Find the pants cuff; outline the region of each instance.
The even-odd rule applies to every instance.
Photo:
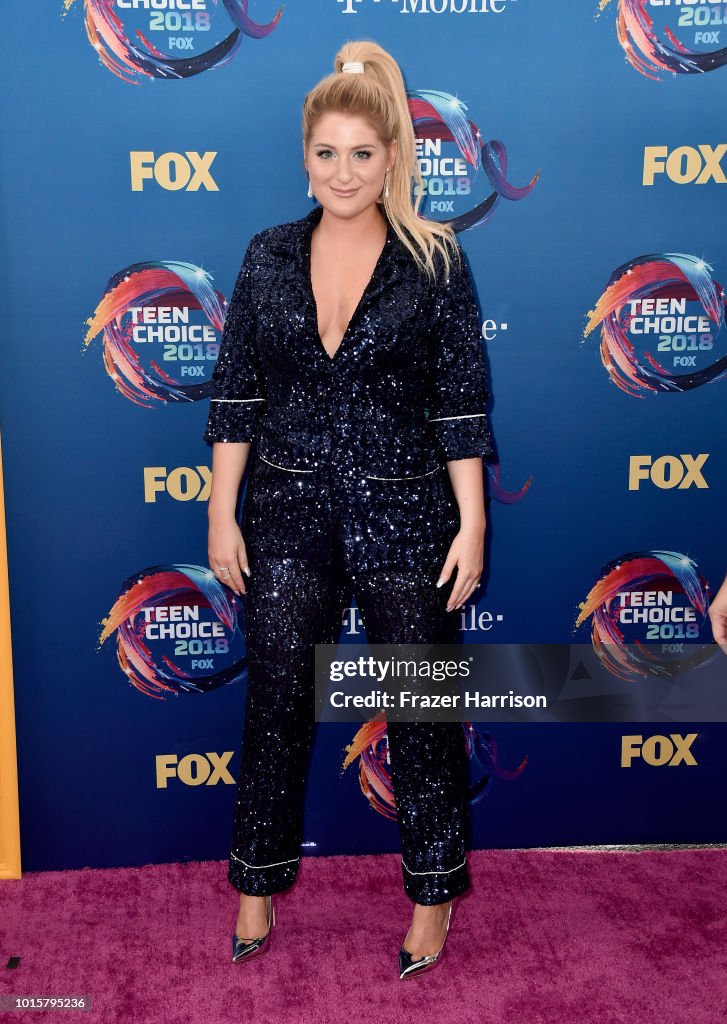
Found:
[[[402,873],[405,892],[414,902],[423,905],[432,905],[447,902],[470,888],[470,881],[466,856],[459,864],[446,871],[416,871],[409,868],[402,858]]]
[[[280,861],[258,864],[247,862],[231,851],[229,858],[228,879],[231,885],[240,892],[250,895],[269,895],[286,889],[292,885],[296,877],[300,861],[300,856]]]

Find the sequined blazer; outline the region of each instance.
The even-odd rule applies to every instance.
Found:
[[[320,337],[310,271],[311,235],[323,212],[318,205],[301,219],[264,229],[251,238],[227,309],[217,362],[212,373],[213,392],[204,437],[205,442],[254,442],[253,449],[262,460],[291,472],[310,473],[318,468],[362,475],[365,479],[391,480],[422,477],[437,471],[448,461],[477,456],[488,458],[494,450],[486,406],[490,394],[473,280],[464,258],[459,269],[454,260],[447,281],[440,272],[434,282],[422,272],[388,221],[386,243],[334,357],[327,354]]]

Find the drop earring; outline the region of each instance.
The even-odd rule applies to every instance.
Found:
[[[384,197],[388,199],[389,193],[389,168],[386,168],[385,178]]]
[[[310,177],[309,175],[308,181],[308,185],[307,196],[310,198],[314,197],[313,196],[313,192],[311,186]]]

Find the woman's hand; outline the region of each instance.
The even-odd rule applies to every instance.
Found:
[[[210,517],[208,536],[208,557],[210,567],[218,579],[229,587],[238,595],[245,594],[246,590],[242,574],[250,575],[246,547],[235,516],[224,516]]]
[[[211,491],[208,506],[208,557],[210,567],[217,578],[232,589],[238,595],[246,593],[242,572],[250,576],[245,544],[236,518],[235,511],[241,480],[245,470],[251,446],[251,442],[215,442],[213,447]]]
[[[708,614],[710,619],[714,640],[721,648],[726,655],[727,653],[727,577],[726,577],[717,593],[712,600],[708,609]]]
[[[479,584],[483,568],[484,540],[486,525],[483,484],[483,462],[480,456],[447,461],[447,468],[459,509],[460,528],[451,545],[437,585],[441,586],[450,579],[453,569],[457,566],[457,576],[447,606],[447,612],[459,607],[468,599]]]
[[[469,526],[463,525],[452,542],[437,585],[442,585],[450,579],[453,569],[457,567],[457,577],[447,605],[447,611],[461,607],[479,585],[483,568],[484,548],[484,529],[475,525]]]

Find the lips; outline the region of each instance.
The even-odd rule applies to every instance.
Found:
[[[359,189],[355,189],[346,191],[341,190],[331,187],[331,190],[337,195],[343,197],[350,197],[356,194]]]

